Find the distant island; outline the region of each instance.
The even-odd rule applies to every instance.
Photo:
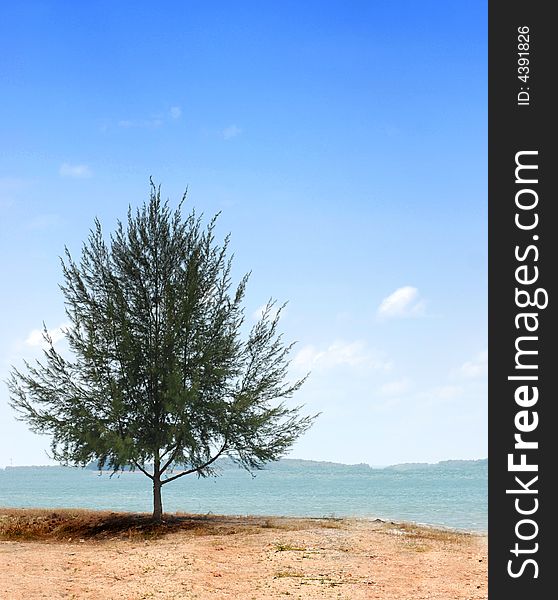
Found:
[[[384,468],[388,469],[404,471],[405,470],[418,469],[422,468],[427,469],[459,467],[475,466],[482,467],[486,466],[488,463],[488,458],[478,459],[473,460],[459,459],[446,460],[435,463],[420,462],[414,463],[403,463],[389,466]]]
[[[461,459],[453,459],[441,461],[434,463],[421,462],[403,463],[385,466],[372,466],[366,463],[358,463],[350,464],[331,461],[319,461],[304,459],[295,459],[285,458],[274,462],[269,463],[263,470],[269,470],[296,467],[304,467],[313,469],[342,468],[357,470],[387,469],[404,471],[423,468],[428,469],[455,467],[483,466],[488,464],[488,458],[471,460]],[[224,457],[215,462],[218,469],[223,469],[238,468],[238,465],[231,458]],[[97,463],[91,462],[85,468],[97,471],[98,469]],[[174,471],[186,468],[182,465],[174,465]]]
[[[385,469],[401,471],[419,469],[428,469],[475,466],[482,467],[488,465],[488,458],[478,459],[452,459],[440,461],[435,463],[419,462],[400,463],[386,466],[370,465],[364,462],[351,464],[331,461],[320,461],[304,459],[297,459],[285,458],[268,464],[264,470],[295,467],[303,467],[320,469],[335,468],[345,468],[353,470],[362,470]],[[230,458],[224,457],[215,462],[218,468],[223,469],[238,468],[238,465]],[[36,465],[14,466],[7,465],[4,469],[47,468],[58,468],[62,465]],[[89,470],[99,471],[96,461],[92,462],[83,467]],[[184,467],[180,465],[175,465],[173,470],[179,470]],[[79,467],[68,467],[71,468],[81,468]],[[147,465],[149,469],[152,465]],[[130,470],[127,466],[126,471]]]

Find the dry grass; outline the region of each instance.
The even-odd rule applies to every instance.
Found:
[[[435,546],[440,546],[446,549],[446,551],[455,551],[459,546],[469,543],[475,534],[442,528],[437,528],[429,526],[422,526],[411,523],[398,523],[391,522],[384,523],[380,530],[384,534],[392,536],[399,536],[401,539],[401,547],[409,551],[422,553],[427,552]]]
[[[241,532],[258,534],[262,529],[273,529],[291,531],[305,530],[310,526],[324,528],[338,528],[342,526],[340,518],[307,519],[272,517],[197,515],[183,513],[165,514],[162,523],[154,523],[148,513],[124,513],[78,509],[22,509],[0,508],[0,539],[23,541],[78,541],[116,539],[155,539],[170,533],[186,530],[194,535],[233,535]]]
[[[306,552],[308,548],[293,545],[288,543],[277,543],[276,545],[275,543],[275,548],[276,552],[292,551],[301,552]]]
[[[427,526],[410,523],[395,523],[396,531],[410,539],[425,541],[427,540],[441,542],[445,542],[449,544],[459,543],[471,538],[474,534],[450,529]],[[393,529],[386,530],[393,532]]]

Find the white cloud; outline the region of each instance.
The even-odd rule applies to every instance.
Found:
[[[182,114],[182,108],[176,105],[170,107],[167,112],[154,113],[150,118],[126,119],[122,119],[117,122],[118,127],[125,129],[158,129],[170,121],[175,121],[181,118]]]
[[[410,286],[404,286],[396,290],[391,294],[383,299],[377,311],[378,316],[383,319],[390,318],[417,317],[424,314],[425,306],[425,302],[421,299],[417,288]]]
[[[463,390],[460,386],[446,385],[435,388],[432,392],[433,397],[439,400],[450,400],[458,397],[463,394]]]
[[[336,341],[324,349],[319,349],[312,345],[308,345],[302,348],[296,355],[293,361],[293,366],[300,368],[301,370],[324,369],[342,366],[347,366],[352,368],[359,367],[377,370],[388,370],[392,368],[392,363],[386,360],[375,352],[366,347],[366,343],[362,341],[344,342],[346,341]]]
[[[388,382],[384,384],[379,388],[380,394],[387,396],[393,396],[404,393],[409,389],[410,385],[408,380],[405,379],[401,380]]]
[[[488,351],[484,350],[478,354],[470,361],[465,362],[459,369],[459,373],[464,377],[470,379],[477,379],[486,376],[488,371]]]
[[[127,119],[118,121],[118,126],[122,128],[156,128],[160,127],[163,123],[163,119],[157,117],[152,119],[132,120]]]
[[[437,406],[445,404],[450,404],[452,400],[462,396],[467,391],[463,388],[456,385],[451,385],[442,385],[422,391],[409,398],[410,402],[423,409]]]
[[[370,402],[369,408],[372,412],[377,413],[382,413],[386,414],[391,412],[395,409],[397,409],[401,406],[402,402],[400,398],[396,396],[392,396],[379,400],[376,398]]]
[[[173,106],[172,108],[171,106],[169,113],[171,118],[175,120],[179,119],[181,117],[182,113],[182,109],[178,106]]]
[[[89,166],[83,164],[79,164],[73,165],[68,163],[64,163],[60,166],[59,173],[62,177],[81,178],[88,178],[92,176],[92,172]]]
[[[30,332],[25,341],[25,345],[32,347],[41,347],[46,348],[48,346],[43,337],[43,329],[35,329]],[[65,338],[65,332],[70,325],[69,323],[65,322],[58,327],[47,331],[54,345]]]
[[[224,129],[222,132],[223,137],[226,141],[227,140],[231,139],[241,134],[243,130],[234,124],[232,124]]]

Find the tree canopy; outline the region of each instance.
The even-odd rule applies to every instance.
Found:
[[[186,194],[174,212],[152,183],[149,201],[136,211],[129,209],[126,223],[121,222],[107,239],[97,219],[76,263],[67,249],[61,261],[63,273],[62,287],[69,324],[65,331],[69,352],[58,352],[45,326],[44,337],[47,343],[43,361],[25,362],[25,370],[13,368],[8,383],[12,406],[33,431],[51,435],[52,456],[62,463],[84,466],[92,460],[115,471],[128,466],[141,471],[153,481],[153,515],[156,520],[162,517],[161,486],[193,472],[203,477],[214,473],[216,459],[227,455],[250,471],[281,457],[310,426],[314,417],[301,415],[301,406],[290,407],[284,402],[300,388],[305,378],[289,382],[288,371],[291,344],[285,344],[277,329],[282,308],[269,301],[259,321],[243,336],[243,303],[248,274],[233,287],[228,235],[220,245],[215,239],[216,214],[205,227],[193,209],[185,219],[181,213]]]

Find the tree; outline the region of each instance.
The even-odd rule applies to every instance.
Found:
[[[8,383],[11,404],[21,420],[26,421],[34,432],[50,434],[52,457],[63,463],[83,466],[95,459],[100,469],[107,466],[115,472],[126,467],[139,470],[153,481],[153,519],[162,519],[161,487],[187,474],[214,475],[217,458],[227,455],[248,470],[262,468],[265,463],[278,459],[311,424],[314,417],[300,415],[301,407],[288,408],[284,401],[300,388],[306,378],[289,383],[286,378],[292,344],[286,346],[277,330],[281,312],[270,299],[260,319],[242,340],[244,316],[242,305],[248,274],[232,289],[231,258],[227,258],[229,235],[221,246],[215,242],[214,230],[217,214],[205,228],[194,210],[184,220],[181,210],[186,194],[174,212],[160,199],[160,189],[151,184],[150,200],[134,213],[129,208],[126,228],[121,222],[106,242],[98,219],[84,244],[79,264],[74,261],[66,247],[62,263],[64,282],[61,287],[70,324],[64,333],[73,359],[68,359],[57,351],[45,326],[43,335],[47,344],[43,361],[25,362],[25,370],[12,369]],[[175,474],[172,466],[182,469]]]

